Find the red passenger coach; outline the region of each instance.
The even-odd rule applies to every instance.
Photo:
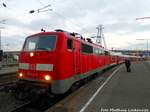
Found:
[[[105,51],[104,48],[89,41],[85,41],[82,37],[77,38],[75,33],[71,33],[64,31],[60,30],[56,30],[56,32],[43,32],[32,35],[26,38],[24,45],[19,57],[19,79],[25,83],[30,83],[38,85],[43,84],[47,86],[50,90],[51,92],[55,94],[59,94],[64,93],[69,90],[74,83],[78,81],[86,78],[91,75],[100,71],[107,67],[117,63],[120,60],[115,61],[113,56],[113,59],[108,51]]]

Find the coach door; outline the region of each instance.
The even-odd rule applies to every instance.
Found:
[[[80,43],[79,43],[76,41],[74,41],[74,62],[75,66],[74,64],[75,68],[75,72],[76,74],[80,74],[81,69],[80,60]]]

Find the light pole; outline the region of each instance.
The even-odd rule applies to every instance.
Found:
[[[2,46],[1,37],[1,30],[5,28],[4,27],[0,27],[0,50],[2,50]]]
[[[138,40],[146,40],[146,44],[147,54],[147,61],[149,58],[149,47],[148,42],[150,39],[135,39]]]
[[[139,40],[146,40],[147,42],[147,61],[149,57],[148,44],[148,40],[150,40],[150,39],[136,39]],[[146,16],[148,17],[144,17],[136,18],[136,20],[149,19],[150,19],[150,16]]]
[[[2,50],[2,46],[1,39],[1,30],[5,28],[4,27],[0,27],[0,50]],[[5,20],[1,20],[0,23],[1,24],[5,24],[5,21],[7,20],[3,19]]]
[[[0,30],[0,51],[2,49],[1,46],[1,27]]]

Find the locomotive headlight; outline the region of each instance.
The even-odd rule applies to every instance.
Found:
[[[19,73],[19,77],[22,78],[23,77],[23,73]]]
[[[30,54],[30,57],[33,57],[34,55],[34,53],[32,51]]]
[[[48,81],[52,79],[51,78],[49,75],[45,75],[44,78],[47,82]]]

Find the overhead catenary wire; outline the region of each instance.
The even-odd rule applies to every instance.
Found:
[[[7,6],[5,2],[3,2],[3,0],[2,1],[0,4],[2,4],[3,7],[7,8]]]
[[[87,32],[90,32],[88,30],[82,27],[80,27],[82,26],[76,23],[75,22],[75,21],[70,20],[65,16],[59,13],[57,12],[59,11],[56,11],[53,9],[48,8],[52,5],[50,4],[46,5],[46,6],[39,0],[39,4],[40,2],[41,6],[43,6],[43,7],[36,10],[32,10],[31,11],[30,13],[34,13],[36,11],[39,13],[42,12],[51,11],[56,15],[62,18],[67,22],[72,24],[73,26],[74,24],[74,28],[78,30],[83,30]],[[6,7],[7,9],[8,10],[12,12],[15,12],[17,10],[12,9],[14,8]],[[29,14],[27,13],[20,13],[23,14]],[[19,15],[18,13],[17,15]],[[46,8],[47,8],[47,9],[46,10]],[[45,9],[45,10],[44,11],[44,9]],[[15,13],[13,13],[13,14],[14,14]]]
[[[148,17],[142,17],[136,18],[136,20],[145,19],[150,19],[149,15]]]
[[[52,5],[50,4],[46,5],[46,6],[39,0],[38,2],[42,5],[40,6],[44,6],[43,7],[36,10],[30,10],[30,12],[29,13],[33,13],[37,11],[38,13],[42,12],[51,11],[58,16],[62,18],[67,22],[71,23],[71,24],[75,26],[73,27],[77,27],[75,29],[79,30],[83,30],[87,32],[90,32],[88,30],[82,27],[80,27],[82,26],[78,24],[71,20],[70,20],[65,16],[59,13],[53,9],[49,9],[49,7]],[[11,12],[15,12],[15,10],[9,7],[4,7],[8,9],[7,10],[11,11]],[[20,13],[23,14],[28,14],[28,13]],[[47,9],[46,10],[46,8],[47,8]],[[45,10],[44,11],[44,9],[45,9]],[[15,13],[13,13],[13,14],[14,14]]]
[[[77,29],[80,30],[78,29],[85,30],[83,31],[90,32],[86,29],[81,27],[81,25],[79,25],[76,23],[70,20],[68,20],[68,18],[61,14],[55,11],[54,10],[53,8],[52,10],[49,10],[53,12],[58,16],[59,16],[64,19],[68,22],[76,26]],[[39,0],[39,2],[44,8],[44,4]],[[46,8],[48,8],[47,6]],[[41,8],[40,7],[40,9],[41,9]],[[47,11],[48,11],[48,10],[47,9]],[[45,12],[45,11],[44,10],[44,12]]]
[[[51,6],[51,4],[49,4],[39,9],[40,10],[47,8]]]

